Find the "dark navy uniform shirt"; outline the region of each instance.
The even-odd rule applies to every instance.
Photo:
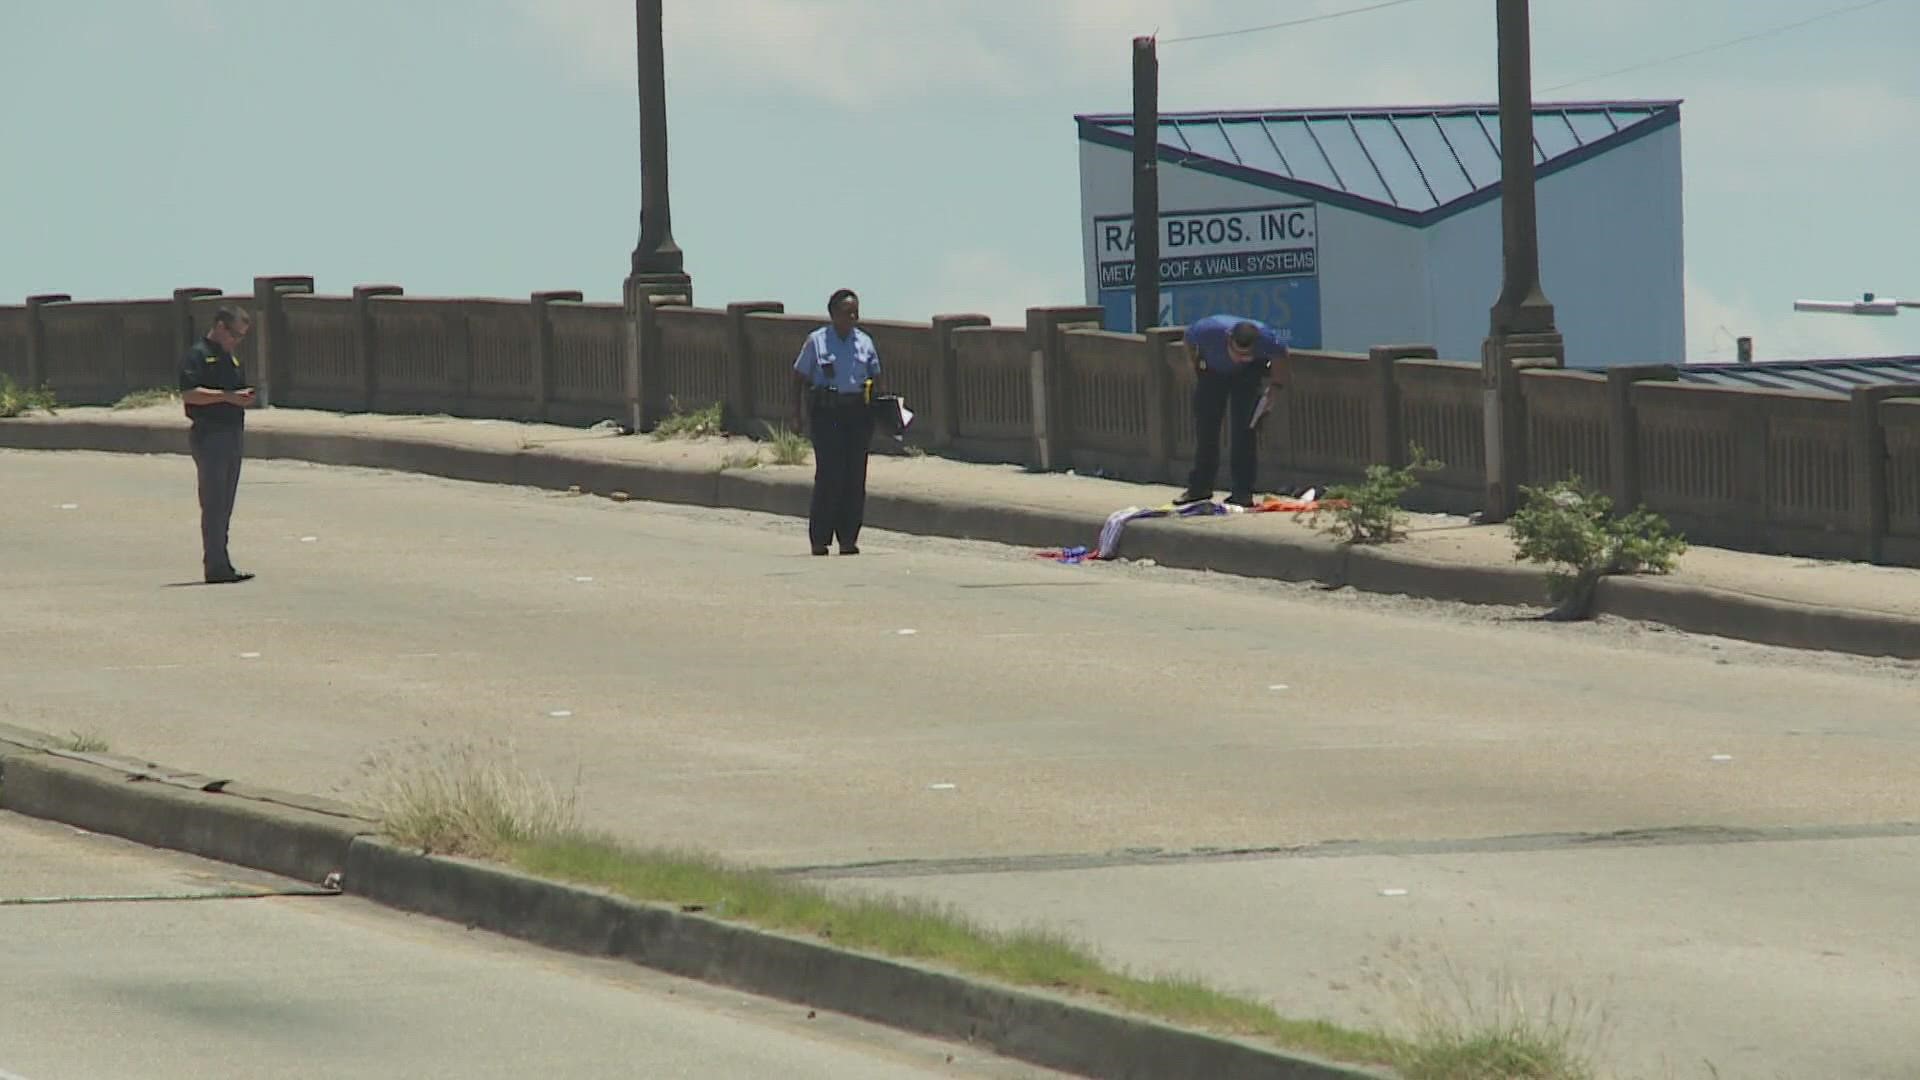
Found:
[[[1189,326],[1184,337],[1185,342],[1197,348],[1207,368],[1216,374],[1232,374],[1236,367],[1228,351],[1228,342],[1233,328],[1241,322],[1252,322],[1259,332],[1252,350],[1251,362],[1264,367],[1273,360],[1285,358],[1289,350],[1283,336],[1271,327],[1257,320],[1226,314],[1217,314],[1200,319]]]
[[[246,388],[248,384],[242,364],[237,356],[223,350],[210,340],[204,338],[187,351],[181,362],[179,373],[179,390],[184,391],[199,388],[232,392]],[[202,405],[186,405],[185,412],[196,428],[235,428],[244,426],[245,411],[241,406],[224,403]]]

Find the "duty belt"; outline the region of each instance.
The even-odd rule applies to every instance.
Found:
[[[864,405],[864,394],[857,392],[840,392],[828,389],[815,388],[811,392],[813,405],[831,408],[858,407]]]

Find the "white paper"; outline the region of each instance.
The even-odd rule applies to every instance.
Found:
[[[1258,402],[1249,423],[1250,428],[1258,427],[1259,423],[1271,410],[1273,402],[1272,394],[1265,394]]]

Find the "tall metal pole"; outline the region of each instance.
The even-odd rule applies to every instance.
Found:
[[[1160,247],[1159,194],[1157,171],[1158,127],[1158,68],[1155,38],[1144,36],[1133,40],[1133,124],[1134,332],[1142,333],[1158,324]]]
[[[1531,81],[1529,0],[1497,0],[1499,99],[1501,135],[1504,274],[1503,289],[1492,311],[1492,332],[1496,337],[1514,333],[1550,333],[1554,331],[1554,308],[1545,295],[1540,280],[1535,189],[1535,153]]]
[[[639,123],[641,146],[641,204],[639,238],[632,255],[631,269],[634,276],[677,275],[683,273],[684,255],[672,237],[668,162],[662,0],[635,0],[638,70]]]
[[[1482,519],[1490,523],[1506,521],[1518,507],[1521,486],[1529,474],[1526,406],[1520,372],[1522,368],[1563,366],[1565,354],[1564,340],[1555,328],[1554,311],[1542,288],[1538,247],[1530,51],[1529,0],[1495,0],[1502,169],[1503,286],[1490,314],[1490,331],[1482,352],[1486,483]]]

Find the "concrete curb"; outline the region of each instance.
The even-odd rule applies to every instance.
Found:
[[[493,866],[408,852],[376,838],[355,840],[344,882],[345,890],[387,906],[429,915],[575,952],[632,961],[645,966],[811,1007],[821,1008],[936,1038],[967,1043],[1028,1063],[1087,1076],[1146,1080],[1177,1077],[1291,1080],[1361,1080],[1382,1075],[1294,1056],[1228,1038],[1192,1032],[1046,995],[984,983],[911,964],[617,897],[600,891],[550,882]]]
[[[0,750],[0,809],[312,882],[336,881],[342,891],[388,907],[481,928],[547,947],[615,959],[987,1050],[1042,1067],[1094,1077],[1134,1080],[1186,1077],[1234,1080],[1386,1080],[1386,1074],[1321,1061],[1235,1039],[1182,1029],[1056,996],[982,982],[905,962],[618,897],[603,891],[548,881],[497,866],[413,852],[379,839],[363,821],[191,787],[139,779],[139,775],[43,750]]]
[[[43,752],[0,752],[0,809],[58,821],[80,828],[264,871],[316,885],[346,868],[353,839],[372,830],[365,822],[248,798],[198,791]]]
[[[249,457],[410,472],[472,482],[513,484],[553,490],[624,491],[635,499],[805,517],[811,481],[804,477],[601,460],[567,453],[564,446],[506,452],[403,437],[253,430],[249,434]],[[1519,565],[1491,567],[1441,563],[1382,548],[1346,548],[1320,536],[1280,539],[1223,528],[1198,529],[1150,519],[1128,527],[1125,555],[1180,569],[1194,569],[1455,602],[1545,607],[1545,573]],[[1599,584],[1593,611],[1689,631],[1785,647],[1920,660],[1920,620],[1884,613],[1808,605],[1650,578],[1609,578]],[[1103,522],[1091,516],[1029,506],[965,504],[923,495],[875,492],[869,496],[867,518],[873,527],[910,534],[973,539],[1041,549],[1096,535]],[[0,424],[0,448],[185,454],[186,431],[173,425],[66,420]]]
[[[1680,630],[1795,648],[1812,648],[1871,656],[1920,659],[1920,621],[1890,614],[1780,600],[1649,578],[1603,578],[1597,585],[1593,610],[1617,617],[1666,625]]]

